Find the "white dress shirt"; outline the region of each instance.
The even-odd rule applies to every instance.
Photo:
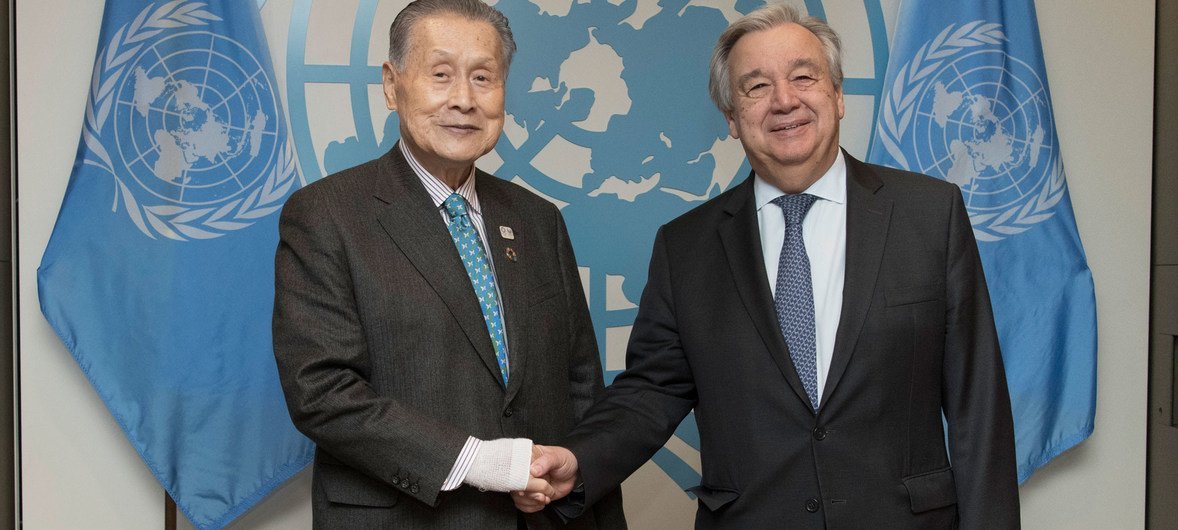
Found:
[[[840,149],[833,164],[824,175],[804,192],[818,197],[802,222],[802,235],[810,265],[815,311],[817,392],[822,396],[833,353],[834,342],[841,314],[845,271],[847,174],[844,156]],[[775,295],[779,261],[785,234],[785,220],[781,208],[770,201],[786,194],[758,176],[754,176],[754,193],[765,267],[770,288]]]
[[[398,142],[399,148],[412,169],[420,180],[442,218],[448,225],[452,221],[443,204],[451,194],[457,192],[466,200],[471,221],[478,233],[484,249],[486,258],[494,279],[495,269],[490,251],[480,205],[476,191],[473,165],[470,174],[457,189],[452,189],[422,166],[413,155],[404,142]],[[447,491],[457,489],[468,477],[472,468],[477,465],[487,466],[494,461],[494,468],[502,468],[498,464],[505,461],[511,463],[514,452],[516,460],[523,449],[523,443],[527,444],[526,457],[530,465],[531,441],[523,439],[513,444],[498,444],[492,445],[472,436],[467,439],[441,489]],[[518,464],[509,466],[513,472],[510,482],[522,488]],[[486,469],[484,474],[498,474],[509,470],[501,469]],[[500,314],[504,316],[501,293],[499,294]],[[526,485],[528,477],[526,472],[522,476],[522,484]],[[496,454],[487,454],[486,448]],[[494,286],[498,292],[497,279]],[[506,341],[506,329],[504,329],[504,338]]]

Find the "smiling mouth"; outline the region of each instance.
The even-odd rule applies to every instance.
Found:
[[[801,123],[788,124],[783,126],[778,126],[771,129],[771,132],[776,132],[791,131],[805,125],[810,122],[803,122]]]

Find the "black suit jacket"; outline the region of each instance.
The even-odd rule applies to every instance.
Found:
[[[656,238],[648,279],[630,341],[626,368],[566,442],[578,457],[588,504],[601,497],[654,453],[693,407],[700,430],[702,483],[691,491],[698,497],[697,526],[703,528],[962,528],[1012,528],[1020,525],[1011,411],[987,290],[969,220],[958,187],[928,177],[861,163],[847,155],[846,272],[841,316],[820,409],[815,415],[792,363],[777,322],[762,256],[751,178],[663,227]],[[948,452],[941,413],[948,421]]]
[[[396,146],[381,158],[323,179],[293,194],[282,211],[276,263],[276,291],[273,333],[280,377],[294,424],[317,445],[313,482],[313,517],[317,528],[516,528],[519,515],[507,493],[480,493],[465,485],[452,492],[439,491],[468,436],[481,438],[524,437],[551,444],[567,433],[602,389],[602,377],[598,352],[574,256],[562,218],[554,206],[515,185],[476,170],[476,184],[505,315],[509,345],[510,379],[505,389],[477,300],[442,217]],[[579,527],[624,527],[619,493],[610,492],[605,505]],[[544,515],[528,516],[529,527],[545,528],[553,523]],[[499,226],[511,227],[515,239],[502,237]],[[508,247],[515,251],[516,261],[507,258]]]

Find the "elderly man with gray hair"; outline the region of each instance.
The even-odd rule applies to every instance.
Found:
[[[518,507],[534,511],[574,490],[554,506],[565,517],[574,517],[600,499],[656,452],[693,408],[700,434],[701,484],[689,490],[698,500],[696,528],[953,528],[1002,529],[1020,526],[1011,409],[987,288],[960,188],[930,177],[862,163],[839,148],[839,123],[844,114],[839,37],[826,23],[783,5],[768,5],[734,22],[720,37],[711,61],[710,94],[744,149],[753,171],[747,180],[660,228],[655,241],[648,278],[628,346],[627,367],[560,447],[538,446],[532,474],[547,479],[551,491],[515,494]]]
[[[504,86],[515,45],[506,17],[478,0],[416,0],[401,11],[390,28],[390,55],[382,70],[385,102],[400,118],[400,141],[384,157],[330,176],[293,194],[283,209],[276,261],[276,293],[273,326],[275,358],[293,422],[316,444],[312,505],[315,528],[408,528],[503,529],[565,527],[556,517],[518,512],[507,492],[527,488],[550,491],[545,481],[528,477],[533,442],[554,443],[567,433],[600,393],[603,384],[598,352],[571,245],[561,215],[553,205],[523,189],[474,168],[474,161],[494,148],[504,124]],[[613,489],[590,515],[567,526],[580,528],[625,528],[619,492]]]

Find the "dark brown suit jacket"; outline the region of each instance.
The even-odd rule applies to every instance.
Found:
[[[293,421],[317,446],[313,482],[313,515],[316,528],[516,528],[520,516],[506,493],[481,493],[465,485],[452,492],[439,491],[468,436],[481,438],[526,437],[542,444],[555,443],[573,427],[603,387],[598,352],[572,248],[561,216],[554,206],[517,186],[477,170],[475,178],[505,316],[511,375],[505,389],[478,303],[443,219],[397,146],[380,159],[334,174],[293,194],[282,211],[276,263],[276,293],[273,332],[279,373]],[[624,528],[620,496],[616,489],[582,527]],[[547,528],[555,521],[541,514],[527,517],[529,527]],[[499,226],[511,227],[515,239],[503,238]],[[518,260],[507,259],[508,246]]]
[[[656,237],[649,276],[629,345],[626,369],[565,443],[577,454],[589,504],[602,496],[651,456],[694,407],[701,443],[702,483],[691,491],[698,496],[697,526],[701,528],[971,528],[1017,528],[1019,516],[1011,409],[986,286],[969,220],[958,187],[931,178],[862,163],[848,156],[845,287],[832,361],[818,413],[812,411],[778,326],[763,261],[751,179],[664,226]],[[943,428],[942,412],[948,423],[948,439]]]

